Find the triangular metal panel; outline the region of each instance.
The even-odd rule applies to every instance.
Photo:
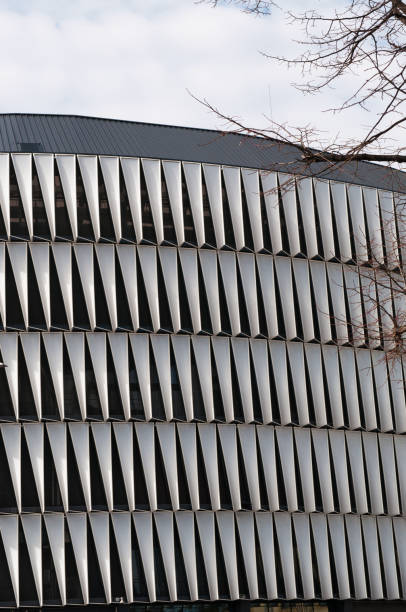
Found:
[[[117,253],[121,269],[130,312],[134,330],[139,329],[138,303],[137,280],[136,251],[135,246],[127,245],[116,245]]]
[[[275,430],[276,438],[278,446],[283,478],[286,494],[287,508],[290,513],[298,510],[297,489],[294,458],[293,432],[291,427],[276,427]]]
[[[60,177],[65,201],[72,230],[73,239],[76,240],[78,235],[77,212],[77,195],[76,172],[76,155],[57,155],[55,156]]]
[[[406,437],[398,435],[394,435],[394,441],[397,465],[400,466],[406,465]],[[405,512],[406,504],[406,470],[398,469],[399,490],[400,498],[401,498],[402,514],[406,513]]]
[[[78,265],[79,273],[88,313],[91,329],[96,327],[95,295],[94,274],[93,245],[89,244],[75,244],[73,247]]]
[[[124,416],[126,420],[129,420],[131,415],[130,410],[130,394],[129,371],[128,348],[128,338],[127,334],[121,333],[109,333],[108,335],[110,347],[113,359],[114,366],[119,388],[121,400],[123,405]]]
[[[163,161],[162,164],[169,197],[170,206],[176,234],[177,243],[180,247],[185,241],[183,214],[182,187],[181,178],[181,162],[177,161]]]
[[[87,535],[86,514],[76,513],[68,513],[66,517],[69,529],[70,536],[80,582],[83,600],[85,605],[89,603],[88,565],[87,544]]]
[[[200,444],[201,446],[207,481],[210,495],[211,507],[215,510],[219,510],[221,506],[220,498],[217,445],[216,430],[216,425],[207,423],[203,424],[197,424]]]
[[[176,602],[177,598],[175,563],[174,534],[173,517],[173,512],[162,511],[164,512],[154,513],[154,517],[158,535],[161,551],[168,587],[170,600]]]
[[[335,221],[335,223],[337,230],[340,258],[344,262],[348,261],[352,259],[351,243],[350,238],[351,233],[349,227],[346,187],[345,183],[331,182],[330,184]]]
[[[225,238],[223,214],[222,189],[221,186],[221,171],[220,166],[214,165],[202,164],[209,202],[216,241],[216,245],[218,249],[222,248],[225,244]]]
[[[157,432],[167,480],[173,510],[179,510],[179,492],[178,485],[177,462],[175,423],[157,423],[155,426]]]
[[[211,355],[210,338],[202,336],[192,336],[192,343],[196,366],[205,409],[206,419],[209,422],[214,420],[214,410],[213,391],[212,380]]]
[[[287,425],[291,423],[290,401],[289,392],[289,387],[287,371],[286,342],[278,341],[270,341],[269,345],[276,389],[277,398],[279,407],[279,412],[282,425]]]
[[[140,552],[146,582],[150,601],[153,602],[156,600],[154,561],[153,529],[152,526],[152,512],[138,512],[132,514]]]
[[[397,575],[397,563],[394,545],[393,530],[392,521],[391,517],[385,516],[377,516],[378,531],[384,571],[386,590],[386,596],[389,600],[396,599],[400,597]]]
[[[55,240],[56,227],[55,224],[55,188],[54,165],[54,154],[33,154],[36,169],[38,176],[46,213],[50,230],[51,239]]]
[[[285,589],[285,594],[287,599],[296,599],[297,597],[293,550],[292,533],[291,514],[284,512],[274,514],[274,519],[279,546],[282,571]]]
[[[190,595],[190,599],[193,601],[199,599],[197,573],[194,518],[194,513],[190,512],[176,512],[174,514],[176,521],[184,562],[187,578]]]
[[[86,334],[90,354],[94,373],[101,405],[104,420],[109,419],[108,398],[107,362],[106,335],[96,332],[91,332]]]
[[[82,178],[90,215],[92,223],[94,236],[97,242],[100,238],[100,223],[99,202],[98,179],[98,170],[97,157],[93,155],[78,155],[77,158]]]
[[[186,476],[188,489],[189,489],[192,509],[195,511],[199,509],[199,499],[197,453],[196,424],[192,423],[178,423],[177,428]]]
[[[315,339],[315,333],[313,319],[311,295],[311,289],[309,271],[309,266],[307,260],[297,259],[292,259],[292,263],[295,283],[298,297],[301,320],[303,333],[303,339],[305,342],[309,342]]]
[[[133,602],[133,582],[132,559],[131,536],[131,514],[126,512],[116,512],[111,514],[113,527],[123,578],[127,602]]]
[[[357,371],[360,384],[362,403],[364,413],[365,425],[367,430],[377,430],[377,423],[374,392],[373,379],[371,360],[371,353],[367,350],[358,350],[356,353],[356,359]]]
[[[116,284],[115,263],[115,250],[114,245],[101,244],[95,245],[95,249],[100,270],[105,295],[111,324],[113,332],[118,326],[117,318]]]
[[[361,432],[347,431],[345,433],[350,464],[351,468],[352,480],[356,485],[354,488],[354,492],[357,512],[361,514],[368,513],[368,506],[365,482],[364,464],[364,460],[362,447]]]
[[[304,504],[304,510],[309,513],[316,511],[316,507],[314,491],[313,469],[312,460],[311,442],[310,429],[304,428],[294,428],[294,440],[299,467],[300,472],[301,486]]]
[[[250,340],[251,353],[254,365],[255,375],[258,391],[261,408],[263,424],[267,424],[271,423],[273,419],[272,412],[272,407],[270,391],[269,365],[268,358],[268,345],[266,340],[254,339]]]
[[[7,324],[6,315],[6,288],[5,265],[5,248],[6,248],[4,243],[0,243],[0,313],[4,328]]]
[[[281,231],[280,211],[278,193],[278,181],[276,172],[261,171],[261,180],[269,229],[270,231],[272,246],[272,250],[274,254],[280,253],[283,249]]]
[[[44,424],[40,423],[31,424],[25,423],[23,427],[32,469],[40,506],[41,512],[44,512],[45,504],[44,477]]]
[[[87,416],[86,395],[85,359],[84,333],[79,333],[69,332],[64,334],[65,341],[68,353],[80,409],[83,420],[85,420]]]
[[[254,246],[254,250],[257,252],[263,249],[263,244],[262,221],[261,214],[260,191],[258,170],[250,169],[242,169],[241,171],[248,210],[252,234]]]
[[[67,434],[66,423],[47,423],[46,427],[56,473],[61,494],[64,511],[67,512],[69,508],[68,495],[68,476],[67,453]]]
[[[133,441],[133,427],[132,423],[113,423],[113,428],[119,456],[121,471],[123,476],[124,484],[128,502],[128,506],[131,512],[135,509],[134,484],[134,464]]]
[[[28,288],[27,265],[27,245],[23,243],[8,243],[7,248],[16,285],[21,308],[26,329],[28,326]]]
[[[49,254],[50,252],[48,244],[34,243],[30,243],[30,251],[38,285],[47,328],[51,325],[50,294]]]
[[[337,264],[328,262],[326,266],[328,280],[334,317],[334,323],[336,331],[337,343],[342,344],[348,343],[348,336],[346,310],[345,303],[343,274],[341,264]]]
[[[250,423],[254,421],[254,413],[252,393],[251,374],[250,364],[249,345],[248,339],[242,338],[231,338],[231,343],[235,366],[243,409],[245,422]]]
[[[288,174],[279,174],[279,182],[281,187],[282,203],[289,243],[289,247],[290,255],[294,256],[300,253],[300,242],[298,222],[297,207],[295,184],[294,183],[295,180],[293,176]]]
[[[41,420],[42,413],[41,408],[41,369],[40,346],[40,333],[20,333],[20,339],[23,350],[24,357],[33,394],[38,420]]]
[[[217,428],[219,435],[224,461],[231,496],[232,506],[234,511],[241,509],[241,498],[240,491],[239,472],[237,448],[236,428],[235,425],[227,424],[218,424]]]
[[[402,593],[405,593],[406,589],[406,519],[403,517],[394,517],[392,522],[393,522],[394,533],[397,553],[399,565]]]
[[[304,343],[287,342],[286,345],[292,378],[296,405],[297,409],[299,425],[305,426],[310,424],[309,409],[308,405],[306,377],[304,353]]]
[[[334,505],[331,472],[328,433],[326,429],[312,429],[312,437],[316,460],[319,481],[320,485],[323,508],[323,513],[334,512]]]
[[[67,319],[70,330],[73,328],[73,307],[72,284],[72,249],[70,244],[52,244],[51,246],[61,290]]]
[[[43,600],[42,567],[42,550],[41,517],[42,516],[33,514],[29,515],[21,515],[21,519],[29,557],[33,575],[36,588],[39,605],[42,606]]]
[[[256,257],[263,301],[268,331],[268,338],[274,338],[279,335],[277,314],[275,288],[274,267],[274,259],[266,255],[257,254]]]
[[[258,306],[255,264],[255,257],[253,254],[245,253],[237,253],[237,259],[241,276],[244,294],[245,302],[247,306],[248,315],[250,330],[250,334],[253,338],[260,333],[259,326]]]
[[[389,369],[390,387],[392,396],[396,428],[396,433],[402,433],[406,432],[406,411],[405,390],[406,386],[402,370],[402,363],[400,358],[396,357],[390,361],[392,361],[391,366]]]
[[[178,278],[178,264],[177,249],[170,247],[158,247],[158,252],[164,280],[170,311],[172,325],[174,333],[178,333],[181,328],[180,305]]]
[[[375,382],[375,390],[377,398],[379,414],[380,428],[382,432],[392,431],[394,428],[392,417],[388,378],[388,369],[384,354],[380,351],[371,351],[371,355],[373,371]]]
[[[237,426],[239,439],[241,446],[248,486],[252,510],[256,511],[261,509],[261,504],[258,471],[258,453],[256,439],[256,430],[254,425],[239,424]]]
[[[345,544],[344,546],[345,539],[344,518],[345,517],[337,515],[328,515],[328,525],[331,541],[331,545],[338,584],[339,598],[345,600],[350,598],[350,585],[348,571],[348,563]]]
[[[1,424],[0,427],[1,435],[6,453],[8,466],[10,473],[17,505],[18,512],[21,512],[21,426],[18,424]]]
[[[201,165],[196,163],[183,162],[183,166],[189,198],[197,240],[198,247],[201,247],[205,241],[203,205],[202,182]]]
[[[155,457],[154,423],[135,423],[134,425],[142,463],[142,467],[144,472],[145,480],[151,512],[157,510],[157,495],[156,480]]]
[[[368,255],[366,241],[365,221],[361,187],[359,185],[351,184],[347,184],[348,201],[355,247],[356,256],[359,263],[368,261]]]
[[[239,599],[238,571],[237,566],[234,513],[230,511],[216,512],[217,525],[218,526],[225,565],[231,601]]]
[[[89,516],[96,552],[104,588],[106,600],[107,603],[111,603],[111,577],[110,554],[110,541],[109,518],[108,513],[90,513]]]
[[[313,187],[312,179],[302,177],[297,183],[297,187],[299,199],[299,204],[303,226],[306,244],[306,254],[309,259],[319,255],[318,249],[316,227]]]
[[[393,437],[383,434],[378,434],[378,439],[382,466],[386,497],[387,509],[387,514],[394,516],[395,515],[400,514],[400,510],[398,494],[398,490],[394,449]]]
[[[164,241],[163,225],[162,202],[161,168],[161,163],[159,160],[151,159],[142,159],[142,166],[145,178],[155,229],[155,233],[158,245]]]
[[[349,484],[347,458],[345,436],[344,431],[334,429],[329,431],[329,440],[334,470],[334,474],[337,490],[338,499],[340,512],[343,514],[351,512],[351,504]]]
[[[109,511],[113,511],[113,495],[112,452],[111,427],[109,423],[91,423],[91,430],[95,444],[98,461],[103,482]]]
[[[272,511],[279,510],[278,484],[276,462],[274,428],[271,426],[265,426],[257,425],[256,427],[263,468],[266,487],[268,497],[269,509]]]
[[[354,346],[362,346],[365,342],[364,329],[365,327],[363,319],[361,292],[360,279],[358,271],[355,267],[351,266],[344,267],[344,274],[347,302],[348,302],[352,328],[352,339]]]
[[[3,361],[6,366],[5,371],[16,419],[19,417],[19,411],[18,376],[18,334],[10,332],[3,333],[0,333],[0,348]]]
[[[276,576],[275,554],[274,547],[273,525],[272,514],[270,513],[256,513],[255,516],[259,542],[264,572],[267,594],[267,598],[270,600],[278,599],[278,594]]]
[[[360,408],[358,399],[355,360],[355,353],[353,349],[348,347],[340,347],[339,354],[345,393],[349,425],[351,429],[357,429],[361,427],[360,412]]]
[[[56,572],[58,585],[60,593],[62,605],[66,605],[66,583],[65,560],[65,539],[64,516],[61,514],[45,514],[44,519],[51,551]]]
[[[69,423],[69,431],[71,438],[83,492],[87,511],[90,512],[91,508],[91,488],[90,465],[89,431],[89,423]]]
[[[336,429],[344,426],[343,402],[342,399],[338,351],[336,346],[322,345],[322,357],[327,380],[328,399],[332,416],[333,425]]]
[[[142,239],[141,189],[140,186],[140,163],[138,158],[133,158],[121,157],[120,160],[130,208],[135,231],[136,238],[138,242]]]
[[[236,167],[223,167],[223,175],[226,189],[235,241],[236,249],[240,250],[245,246],[244,231],[244,224],[242,208],[241,170]]]
[[[8,153],[0,153],[0,207],[4,222],[6,231],[8,238],[10,235],[10,157]]]
[[[293,291],[292,270],[291,259],[286,257],[275,257],[274,261],[282,308],[285,327],[286,337],[287,340],[295,339],[297,336]]]
[[[171,341],[175,357],[177,370],[182,394],[183,402],[185,409],[186,419],[191,422],[194,418],[192,383],[190,338],[186,336],[176,335],[171,336]]]
[[[145,334],[130,334],[129,337],[130,342],[138,379],[146,421],[149,421],[152,417],[151,389],[150,376],[149,337]]]
[[[313,565],[311,549],[309,514],[297,514],[295,513],[292,515],[295,537],[297,544],[297,550],[299,561],[300,571],[303,588],[303,595],[304,599],[314,599],[315,595],[313,577]]]
[[[172,394],[171,381],[170,356],[169,335],[151,335],[150,337],[157,370],[161,393],[164,405],[165,413],[167,420],[171,421],[173,417]]]
[[[0,532],[5,552],[14,594],[17,607],[19,604],[19,563],[18,540],[18,516],[10,516],[0,516]]]
[[[257,571],[255,537],[254,516],[252,512],[236,512],[236,518],[241,545],[249,592],[250,599],[255,600],[259,598]]]
[[[364,187],[362,189],[366,215],[366,222],[368,229],[368,240],[374,262],[377,264],[384,264],[384,257],[382,239],[382,229],[383,229],[380,217],[380,210],[378,198],[378,191],[372,188]]]
[[[230,346],[228,338],[218,337],[212,337],[211,341],[216,363],[225,416],[227,422],[231,422],[234,420],[233,401],[232,386],[231,369]]]
[[[327,526],[326,515],[319,513],[313,513],[310,517],[314,543],[316,551],[316,555],[321,591],[322,599],[329,599],[333,597],[333,592],[331,576],[331,571],[328,544]]]
[[[331,319],[327,288],[326,265],[324,262],[314,261],[310,261],[309,264],[310,268],[312,288],[317,300],[317,315],[320,337],[320,342],[325,343],[332,341],[331,325]]]
[[[335,257],[334,240],[332,220],[330,200],[330,190],[328,181],[318,179],[314,177],[315,198],[322,241],[324,254],[326,261]]]
[[[201,330],[200,303],[199,296],[199,282],[198,277],[197,254],[196,249],[188,249],[179,249],[179,255],[186,287],[186,291],[192,320],[193,329],[195,334],[199,333]]]
[[[381,570],[380,553],[377,534],[377,530],[376,517],[368,516],[362,516],[361,520],[363,535],[363,540],[365,548],[367,565],[368,571],[369,583],[371,594],[371,599],[383,599],[383,590]]]
[[[218,600],[217,566],[216,555],[215,533],[214,522],[214,513],[210,511],[206,511],[202,512],[196,512],[195,516],[198,528],[203,557],[207,579],[210,597],[211,602]]]
[[[121,239],[121,222],[120,199],[119,161],[119,157],[107,156],[100,156],[99,158],[109,206],[116,239],[119,243]]]
[[[398,251],[399,245],[397,237],[396,217],[400,216],[394,206],[393,193],[389,191],[385,191],[379,190],[379,199],[382,222],[382,228],[384,236],[385,246],[385,262],[389,269],[393,269],[399,267],[399,253]]]
[[[218,272],[217,253],[214,251],[201,249],[203,250],[199,250],[199,259],[202,272],[204,285],[206,293],[209,309],[213,334],[215,335],[221,332],[221,321],[219,297]]]
[[[159,316],[158,280],[157,271],[157,251],[155,247],[143,246],[138,246],[137,250],[146,291],[154,331],[156,332],[160,329]]]
[[[33,210],[32,187],[32,157],[30,153],[15,153],[11,155],[14,168],[21,197],[25,217],[30,238],[32,241],[33,235]]]

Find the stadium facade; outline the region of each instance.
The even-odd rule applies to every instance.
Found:
[[[386,363],[384,342],[365,306],[370,290],[358,268],[368,263],[370,249],[382,259],[393,245],[394,232],[381,231],[381,221],[395,210],[393,179],[379,166],[344,167],[342,175],[303,178],[285,189],[294,154],[287,146],[265,147],[262,141],[207,131],[78,117],[34,115],[1,115],[0,126],[0,353],[5,366],[0,372],[0,607],[85,606],[160,606],[166,610],[315,610],[403,609],[406,591],[406,409],[402,362]],[[405,178],[398,173],[396,190],[405,190]]]

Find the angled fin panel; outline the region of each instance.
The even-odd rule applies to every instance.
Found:
[[[164,512],[154,513],[154,518],[159,540],[169,592],[170,601],[176,601],[177,599],[175,564],[174,534],[173,519],[173,512],[162,511]]]
[[[241,331],[240,324],[240,319],[238,293],[236,262],[236,257],[234,253],[223,251],[218,251],[218,258],[223,282],[230,322],[232,335],[235,336],[239,335]]]
[[[68,497],[68,477],[67,454],[67,431],[65,423],[47,423],[46,428],[50,445],[55,468],[62,498],[62,501],[65,512],[67,512],[69,508]]]
[[[314,204],[313,182],[311,178],[302,178],[297,183],[297,188],[299,199],[299,204],[305,237],[306,245],[306,254],[309,259],[319,255],[318,250]]]
[[[168,299],[172,324],[174,333],[178,333],[181,327],[180,308],[178,277],[178,266],[177,249],[170,247],[158,247],[158,253],[164,279],[165,287]]]
[[[26,515],[22,514],[21,518],[24,534],[27,545],[28,553],[34,578],[39,603],[42,607],[43,597],[42,572],[42,548],[41,525],[41,515]]]
[[[306,374],[304,354],[304,343],[287,342],[286,345],[292,379],[299,425],[306,426],[310,424],[309,407],[308,402]]]
[[[138,304],[137,279],[136,251],[135,246],[127,245],[116,245],[117,253],[125,288],[134,331],[139,328]]]
[[[61,289],[64,305],[69,327],[71,330],[73,327],[73,306],[72,283],[72,249],[70,244],[52,244],[52,251],[55,262],[58,277]]]
[[[144,472],[146,485],[151,511],[155,511],[157,508],[157,490],[156,485],[155,454],[154,423],[135,423],[134,425],[141,457],[142,465]]]
[[[344,344],[348,343],[348,336],[346,310],[344,292],[344,284],[342,267],[340,264],[328,263],[326,266],[328,280],[334,317],[334,322],[336,330],[337,342],[339,344]]]
[[[217,425],[227,476],[228,484],[229,484],[233,510],[236,511],[241,509],[241,500],[238,461],[237,446],[236,429],[235,425],[227,424],[219,424]]]
[[[77,157],[85,191],[91,219],[93,227],[94,237],[97,242],[100,238],[100,227],[99,204],[98,181],[98,176],[97,157],[92,155],[78,155]]]
[[[292,175],[279,173],[279,182],[281,187],[282,203],[286,224],[290,250],[290,255],[294,256],[300,253],[300,243],[297,210],[297,206],[294,179]]]
[[[346,552],[346,548],[343,544],[345,540],[344,517],[337,515],[328,515],[328,528],[330,533],[331,543],[338,585],[339,595],[340,599],[350,599],[350,587],[348,571],[348,561]]]
[[[196,556],[195,537],[194,514],[191,512],[176,512],[174,516],[176,520],[183,557],[186,571],[191,601],[199,599],[198,588],[197,571]]]
[[[218,591],[217,574],[216,547],[215,538],[214,513],[210,511],[206,511],[204,512],[196,512],[196,518],[204,562],[207,578],[210,597],[211,601],[216,601],[219,597]]]
[[[234,419],[232,384],[231,369],[230,346],[229,339],[221,337],[212,337],[211,342],[215,358],[219,381],[226,420],[230,424]]]
[[[384,514],[383,491],[383,484],[381,481],[381,473],[380,460],[378,448],[378,438],[375,432],[362,432],[362,441],[368,479],[369,494],[371,509],[372,513],[376,515],[380,514]]]
[[[60,514],[45,514],[44,519],[53,559],[57,577],[58,585],[61,597],[62,605],[66,605],[66,584],[65,561],[65,543],[64,520],[64,516]]]
[[[107,604],[111,603],[111,576],[110,553],[110,542],[109,515],[106,513],[90,513],[89,518],[93,536],[104,588],[106,600]]]
[[[120,243],[121,237],[121,222],[120,199],[119,168],[119,157],[100,156],[99,159],[107,195],[110,211],[115,233],[116,241]]]
[[[340,428],[344,426],[343,401],[341,391],[340,372],[338,358],[338,351],[336,346],[322,345],[322,357],[327,380],[327,388],[331,411],[332,415],[333,425],[336,428]]]
[[[88,563],[87,544],[87,535],[86,514],[76,513],[68,513],[66,516],[67,521],[75,559],[78,571],[82,594],[85,605],[89,603]]]
[[[215,510],[219,510],[221,506],[220,501],[219,476],[218,469],[217,448],[216,425],[207,423],[204,424],[200,423],[196,426],[198,427],[199,439],[201,446],[207,480],[211,502],[211,507]]]
[[[316,556],[320,582],[322,598],[325,599],[329,599],[333,597],[333,591],[331,577],[331,571],[328,544],[327,521],[325,515],[320,513],[312,513],[310,517],[313,536],[316,552]]]
[[[272,414],[272,407],[270,389],[269,367],[268,350],[267,340],[251,339],[250,341],[251,353],[254,365],[255,374],[260,402],[263,422],[265,424],[271,423],[273,419]]]
[[[192,509],[195,511],[199,509],[199,498],[197,452],[196,425],[193,423],[178,423],[177,428],[186,476],[188,486],[190,494]]]
[[[149,338],[147,334],[130,334],[129,338],[140,388],[141,395],[145,413],[145,418],[148,422],[152,417],[151,387],[150,378],[150,355]]]
[[[282,512],[280,513],[274,513],[274,519],[277,538],[278,538],[283,578],[285,586],[286,599],[295,599],[297,596],[294,566],[292,534],[291,513]]]
[[[297,335],[293,294],[293,289],[292,268],[291,259],[286,257],[275,257],[274,262],[279,289],[285,327],[286,337],[287,340],[295,339]]]
[[[253,338],[260,333],[259,326],[257,291],[255,263],[255,257],[253,254],[245,253],[237,253],[237,259],[241,276],[245,300],[247,307],[250,330],[250,334]]]
[[[19,605],[19,565],[18,542],[18,517],[9,515],[10,516],[0,516],[0,533],[6,555],[7,563],[9,570],[15,598],[17,606]]]
[[[95,245],[95,249],[102,279],[103,287],[106,298],[112,328],[113,332],[117,327],[117,313],[116,290],[115,259],[115,252],[114,245],[101,244]]]
[[[330,191],[329,182],[321,179],[314,178],[313,180],[314,184],[315,196],[322,241],[324,254],[324,259],[329,260],[335,257],[334,240],[331,209],[330,200]]]
[[[54,240],[56,231],[55,220],[55,190],[54,167],[54,156],[51,154],[33,154],[34,160],[39,180],[44,203],[52,240]]]
[[[109,333],[108,336],[116,375],[120,392],[121,401],[122,401],[125,419],[129,420],[131,415],[130,408],[130,394],[129,371],[128,348],[128,338],[127,334],[121,333]]]
[[[303,587],[303,593],[304,599],[314,599],[315,595],[313,577],[313,566],[311,548],[310,530],[309,519],[309,515],[305,514],[292,514],[295,537],[297,544],[297,550],[299,559],[300,571]]]
[[[280,214],[278,194],[278,180],[276,172],[261,171],[261,181],[267,215],[268,224],[270,232],[272,245],[272,253],[277,254],[283,250],[281,228]]]
[[[256,438],[256,431],[254,425],[238,424],[237,426],[239,439],[241,446],[247,480],[251,503],[252,510],[256,511],[261,509],[261,504],[258,471],[258,452]]]
[[[30,252],[39,289],[42,305],[44,312],[46,323],[48,330],[51,324],[50,284],[49,263],[49,244],[34,243],[30,243]]]
[[[138,512],[132,514],[143,566],[150,601],[153,602],[156,600],[155,577],[154,562],[154,553],[152,516],[152,512]]]
[[[348,414],[349,425],[351,429],[357,429],[361,427],[360,412],[357,389],[357,384],[355,362],[355,354],[353,349],[348,347],[340,347],[339,353],[342,375],[344,382],[345,395]]]
[[[278,447],[282,471],[286,494],[287,506],[289,512],[298,511],[297,488],[294,461],[294,454],[293,431],[291,427],[276,427],[275,429],[276,439]]]
[[[14,168],[20,193],[30,238],[32,241],[33,235],[33,212],[32,189],[32,156],[28,153],[17,153],[11,155]]]
[[[1,424],[0,427],[1,434],[6,454],[15,496],[17,503],[18,512],[21,512],[21,426],[18,424]]]
[[[218,274],[218,263],[216,251],[200,249],[199,252],[199,258],[209,309],[213,335],[216,335],[221,332],[221,321],[219,295]]]
[[[203,164],[204,177],[205,179],[214,229],[216,240],[216,245],[219,249],[223,247],[225,243],[225,239],[223,213],[220,166],[214,165]]]
[[[45,348],[47,359],[49,366],[54,390],[58,406],[58,409],[61,420],[64,418],[64,387],[63,364],[63,337],[62,333],[56,332],[44,332],[42,336]]]
[[[310,429],[306,428],[294,428],[294,440],[299,466],[302,492],[305,512],[312,512],[316,511],[316,507],[314,491],[313,469],[312,460],[311,442]]]
[[[186,336],[174,335],[171,336],[171,340],[176,362],[177,369],[187,421],[191,421],[194,419],[193,402],[192,376],[191,369],[191,344],[190,339]]]
[[[233,231],[235,239],[236,249],[240,250],[245,246],[244,229],[244,225],[242,207],[241,173],[240,169],[236,167],[223,167],[223,173],[232,222]]]
[[[41,369],[40,346],[40,333],[20,333],[20,339],[23,350],[24,357],[27,367],[29,379],[33,394],[38,420],[41,420],[42,415],[41,404]]]
[[[135,231],[136,238],[138,242],[142,239],[142,227],[141,204],[140,172],[140,163],[138,158],[133,158],[121,157],[120,161],[126,188]]]
[[[8,153],[0,153],[0,207],[8,238],[10,235],[10,157]]]
[[[155,360],[161,392],[167,420],[171,421],[173,417],[172,394],[170,364],[170,357],[169,336],[165,335],[151,335],[151,343]]]
[[[155,247],[143,246],[138,246],[137,250],[144,282],[146,290],[148,302],[150,310],[154,332],[158,331],[160,327],[159,310],[158,285],[157,266],[157,251]]]
[[[75,455],[86,506],[87,511],[90,512],[91,508],[91,489],[90,466],[89,432],[89,423],[69,423],[69,430]]]
[[[356,256],[359,263],[368,261],[368,255],[366,243],[366,239],[365,222],[363,208],[363,201],[361,188],[359,185],[351,184],[347,184],[347,188],[350,216],[351,216],[352,230],[354,238]]]
[[[90,354],[95,377],[99,396],[104,419],[106,421],[109,417],[108,394],[107,367],[107,359],[106,336],[107,335],[95,332],[91,332],[86,334]]]
[[[73,239],[76,240],[78,235],[77,210],[77,198],[76,175],[76,155],[55,155],[56,160],[65,200],[71,226]]]
[[[261,513],[257,512],[255,517],[262,560],[264,569],[265,580],[267,592],[267,596],[269,600],[273,600],[278,599],[278,592],[277,588],[274,543],[272,513]]]
[[[64,336],[72,371],[78,399],[83,420],[87,418],[86,396],[85,361],[85,357],[84,334],[79,332],[66,332]]]
[[[163,161],[162,163],[168,192],[171,210],[177,238],[177,243],[180,247],[185,242],[183,212],[183,210],[181,176],[181,162],[175,161]]]
[[[327,429],[314,429],[312,431],[312,438],[316,461],[319,480],[320,484],[323,509],[324,513],[334,512],[334,504],[332,482],[331,476],[330,455]]]
[[[336,483],[340,512],[343,514],[351,512],[351,504],[348,473],[348,466],[344,431],[330,430],[329,433],[329,439]]]
[[[337,231],[340,255],[340,259],[345,262],[352,260],[352,254],[350,237],[351,233],[349,228],[349,224],[347,200],[346,187],[345,183],[331,182],[330,185],[334,214]]]
[[[113,527],[124,583],[127,602],[133,602],[133,582],[132,561],[131,538],[131,514],[126,512],[115,512],[111,514]]]
[[[5,251],[6,247],[4,243],[0,243],[0,313],[4,328],[7,324],[6,315],[6,287],[5,264]]]
[[[24,432],[29,454],[39,501],[41,510],[41,512],[44,512],[45,502],[44,479],[44,427],[42,423],[34,424],[24,423]]]
[[[365,482],[364,462],[361,436],[361,432],[357,431],[346,431],[345,433],[350,464],[353,482],[358,483],[354,490],[357,512],[361,514],[368,513],[368,506]]]
[[[264,306],[269,338],[274,338],[279,335],[276,303],[275,286],[274,259],[266,255],[257,254],[256,258]]]
[[[363,545],[361,532],[360,517],[347,514],[345,516],[345,520],[347,535],[350,551],[351,567],[356,599],[363,599],[367,598],[367,588],[365,574],[365,564],[363,552]]]
[[[257,569],[255,543],[254,516],[252,512],[237,512],[236,517],[237,525],[240,539],[244,562],[249,592],[250,599],[255,600],[259,597],[257,574]]]
[[[90,323],[92,330],[96,327],[95,293],[94,280],[94,276],[93,245],[87,244],[75,244],[73,247],[79,271],[80,278],[85,299]]]
[[[8,243],[7,247],[13,273],[16,284],[20,304],[24,319],[25,327],[28,328],[28,295],[27,272],[27,245],[20,243]]]
[[[287,425],[291,423],[292,419],[291,420],[290,402],[287,369],[286,342],[278,341],[270,341],[269,344],[271,358],[276,388],[276,392],[280,416],[282,425]]]
[[[303,333],[303,340],[306,342],[312,342],[315,338],[315,334],[312,310],[311,290],[309,270],[309,266],[307,260],[296,259],[292,259],[293,272],[299,303],[299,307]]]
[[[7,366],[5,370],[16,419],[19,419],[19,408],[18,377],[18,334],[10,332],[4,333],[3,331],[0,335],[0,348],[3,361]]]
[[[192,344],[198,373],[199,381],[203,399],[207,421],[210,422],[214,420],[214,404],[212,380],[211,353],[210,338],[202,336],[192,336]]]
[[[309,261],[312,287],[313,287],[314,295],[317,296],[317,317],[321,342],[326,343],[332,341],[331,324],[331,318],[329,306],[327,286],[326,267],[325,262],[313,261]]]
[[[311,391],[313,400],[316,422],[317,427],[322,427],[327,425],[326,403],[325,404],[324,387],[321,353],[320,345],[312,344],[305,344],[304,347],[306,360],[309,374]]]
[[[159,160],[151,159],[142,159],[142,166],[145,178],[155,228],[155,232],[158,244],[162,243],[164,239],[163,226],[162,203],[161,169],[161,163]]]
[[[113,423],[113,428],[116,441],[125,488],[128,502],[128,506],[131,512],[135,509],[134,480],[134,464],[133,441],[133,427],[132,423]]]
[[[219,529],[221,545],[224,559],[231,600],[237,600],[239,597],[238,574],[236,552],[235,532],[234,513],[230,511],[224,511],[216,513],[217,524]]]
[[[111,427],[109,423],[91,423],[91,429],[95,444],[99,464],[106,496],[109,511],[113,511],[113,491],[112,468],[112,456],[111,433]]]
[[[185,175],[189,199],[193,217],[198,246],[201,247],[205,242],[203,207],[202,180],[201,165],[196,163],[183,162],[183,167]]]
[[[241,171],[244,187],[248,210],[254,245],[254,250],[257,252],[263,249],[263,240],[260,195],[259,176],[257,170],[249,169],[241,169]]]
[[[176,440],[175,423],[157,423],[155,426],[157,432],[161,451],[170,494],[171,502],[173,510],[179,510],[179,495],[178,482],[177,463]]]
[[[254,420],[254,411],[252,394],[251,371],[250,365],[249,344],[248,340],[244,338],[231,338],[231,343],[238,382],[244,415],[244,419],[246,423],[252,423]]]
[[[196,249],[179,249],[179,255],[186,286],[186,291],[188,299],[194,333],[198,334],[201,330],[200,304],[199,295],[198,266],[197,268],[197,253]]]

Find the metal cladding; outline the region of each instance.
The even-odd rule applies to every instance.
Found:
[[[406,413],[404,361],[387,362],[382,328],[366,306],[374,291],[381,320],[386,318],[389,288],[370,273],[371,284],[361,272],[372,248],[377,261],[394,252],[396,233],[380,231],[380,217],[390,220],[397,194],[356,185],[307,178],[284,190],[287,175],[230,166],[129,157],[41,153],[2,153],[0,161],[0,360],[8,367],[0,369],[0,607],[129,602],[255,600],[406,599]]]

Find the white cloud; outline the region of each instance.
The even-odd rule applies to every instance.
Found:
[[[38,112],[83,114],[152,122],[215,128],[221,126],[220,121],[189,96],[187,89],[216,105],[226,113],[242,116],[248,124],[265,125],[263,114],[272,112],[274,120],[298,123],[310,122],[335,133],[344,125],[344,131],[352,135],[366,119],[357,112],[344,116],[331,117],[320,112],[320,107],[336,105],[341,92],[331,91],[321,99],[304,97],[289,86],[294,77],[282,67],[269,62],[258,54],[258,50],[267,50],[283,54],[293,50],[291,39],[298,32],[293,32],[284,24],[281,13],[275,12],[271,18],[259,19],[247,16],[232,8],[220,7],[215,10],[190,0],[74,0],[65,3],[48,0],[21,0],[12,3],[0,0],[0,81],[1,85],[0,112]]]

